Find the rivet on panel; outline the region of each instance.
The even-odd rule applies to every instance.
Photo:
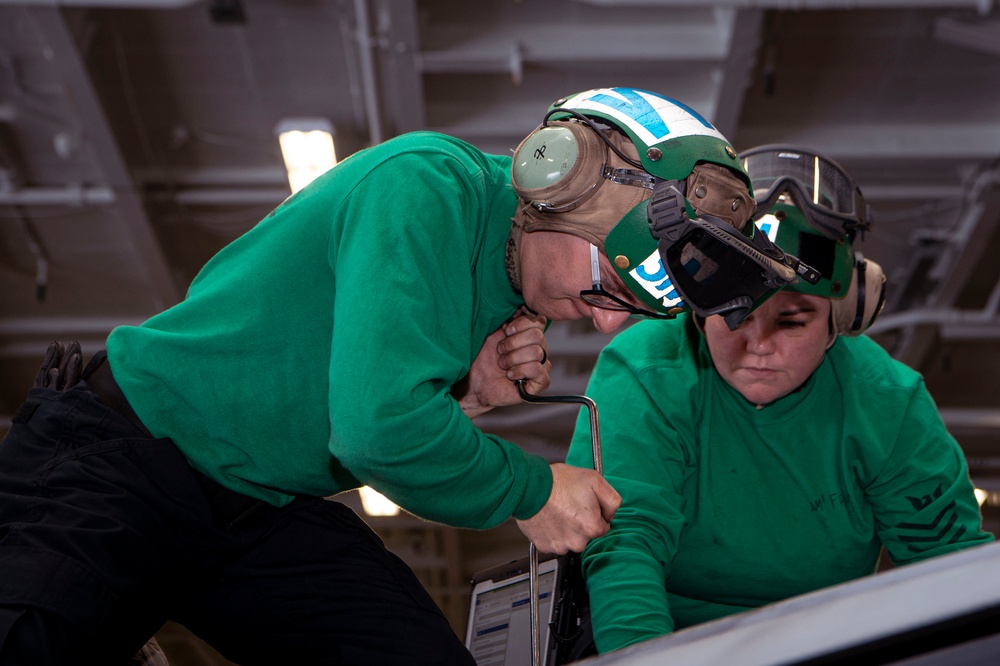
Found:
[[[628,257],[624,255],[617,255],[614,260],[616,267],[623,270],[628,268],[630,264]]]

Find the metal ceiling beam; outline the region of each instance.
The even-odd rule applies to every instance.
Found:
[[[931,292],[927,299],[925,310],[903,311],[880,319],[869,331],[873,335],[892,329],[903,330],[902,340],[893,354],[897,359],[914,368],[922,367],[938,336],[947,328],[953,329],[948,332],[958,336],[971,325],[991,329],[997,322],[996,314],[1000,288],[995,288],[982,312],[961,312],[951,308],[982,261],[990,239],[1000,227],[1000,190],[993,185],[996,174],[992,171],[985,171],[970,185],[966,207],[954,230],[945,237],[938,261],[929,271]]]
[[[24,317],[0,319],[0,340],[14,340],[28,338],[59,338],[72,335],[87,336],[105,336],[114,326],[125,325],[139,326],[145,319],[124,316],[102,317],[53,316],[55,317]],[[12,356],[14,347],[9,343],[0,343],[0,356]],[[38,348],[34,346],[32,349],[24,348],[24,353],[37,356]]]
[[[369,21],[369,13],[368,0],[355,0],[354,5],[355,10],[356,30],[355,36],[359,49],[360,72],[363,90],[368,128],[369,145],[377,145],[383,141],[382,116],[378,80],[376,73],[376,65],[375,54],[378,47],[377,42],[373,36]]]
[[[161,310],[180,301],[180,293],[171,276],[169,268],[130,175],[125,161],[75,40],[60,10],[51,6],[27,10],[42,34],[61,79],[91,146],[106,188],[113,190],[117,200],[116,215],[109,217],[108,226],[130,242],[134,250],[134,265],[138,275],[145,275],[154,310]]]
[[[715,108],[710,114],[710,119],[717,129],[732,142],[735,136],[739,119],[743,109],[746,92],[751,82],[756,59],[756,55],[762,41],[763,12],[755,9],[736,12],[718,12],[719,21],[728,21],[728,28],[730,33],[728,54],[721,69]]]
[[[1000,320],[995,313],[959,310],[951,308],[919,308],[885,315],[879,318],[868,331],[870,335],[879,335],[893,330],[913,328],[920,326],[932,326],[940,328],[942,337],[946,339],[995,339],[1000,336]]]
[[[994,408],[942,408],[938,411],[949,430],[968,429],[979,431],[995,431],[1000,430],[1000,409]]]
[[[994,121],[978,123],[949,123],[949,118],[942,118],[940,123],[873,123],[857,124],[825,122],[819,125],[809,119],[803,119],[799,122],[782,122],[780,126],[765,124],[742,127],[740,134],[741,147],[773,142],[779,136],[781,143],[807,146],[841,160],[885,159],[903,163],[907,160],[924,160],[958,158],[973,160],[994,160],[1000,151],[1000,125]]]
[[[643,24],[619,20],[615,22],[576,22],[556,35],[546,23],[520,23],[515,26],[500,24],[493,27],[484,27],[472,34],[464,34],[459,46],[454,48],[427,47],[416,56],[417,67],[423,73],[515,72],[524,63],[550,63],[577,62],[583,59],[606,63],[673,62],[679,69],[690,63],[724,63],[730,51],[730,32],[710,23],[697,26],[679,23],[675,25]],[[439,29],[436,37],[428,41],[450,44],[454,41],[447,29]],[[587,52],[581,53],[578,44],[587,44]]]
[[[731,8],[748,8],[794,10],[859,9],[885,9],[974,8],[982,15],[987,15],[995,3],[991,0],[712,0],[711,5],[716,7]],[[584,4],[612,7],[648,7],[653,8],[676,7],[705,7],[707,3],[703,0],[576,0]]]
[[[28,7],[50,8],[58,6],[72,7],[111,8],[169,9],[180,8],[206,1],[207,0],[0,0],[0,5],[16,5]]]
[[[933,36],[937,41],[996,55],[1000,55],[1000,20],[993,20],[973,23],[946,17],[937,20],[934,25]]]
[[[111,188],[100,186],[85,187],[81,186],[69,186],[65,187],[39,187],[19,188],[8,190],[0,188],[0,206],[43,206],[60,205],[77,207],[114,204],[117,199],[114,192]]]
[[[420,30],[416,0],[369,0],[369,6],[374,18],[374,33],[380,47],[377,62],[381,86],[382,116],[385,122],[384,131],[389,137],[412,131],[426,129],[425,95],[422,78],[415,61],[420,48]]]

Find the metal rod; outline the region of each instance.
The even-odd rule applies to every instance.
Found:
[[[538,595],[538,554],[534,543],[530,543],[529,548],[529,605],[531,629],[532,666],[541,666],[541,643],[539,621],[540,623],[539,613],[540,614]]]
[[[594,469],[603,476],[603,469],[598,415],[596,403],[591,398],[581,395],[569,395],[539,396],[528,394],[525,388],[525,379],[515,381],[521,398],[525,402],[535,404],[570,403],[583,404],[589,409]],[[529,605],[531,628],[532,654],[532,666],[542,666],[540,640],[538,586],[538,554],[535,546],[532,542],[529,547]]]
[[[598,413],[595,401],[585,395],[567,395],[539,396],[528,394],[524,388],[525,380],[517,380],[516,384],[522,400],[528,403],[573,403],[585,405],[589,412],[592,441],[592,450],[594,462],[594,469],[603,476],[603,467],[601,455],[601,448]]]

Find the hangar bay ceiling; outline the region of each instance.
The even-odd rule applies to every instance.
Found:
[[[875,210],[875,226],[861,250],[884,266],[891,284],[888,305],[871,335],[900,359],[923,373],[946,421],[968,455],[973,479],[995,496],[984,508],[989,528],[1000,528],[1000,314],[1000,14],[990,0],[719,0],[327,0],[0,0],[0,433],[5,432],[50,339],[79,339],[88,355],[99,350],[112,326],[140,322],[182,298],[197,270],[221,247],[255,224],[289,193],[273,128],[284,117],[323,116],[334,125],[341,157],[410,130],[429,129],[455,135],[491,152],[508,153],[538,123],[549,103],[566,94],[593,87],[623,85],[654,90],[684,101],[715,123],[739,150],[766,143],[791,143],[813,148],[839,161],[854,174]],[[555,461],[564,456],[577,408],[533,405],[500,410],[480,418],[481,425]],[[582,394],[597,353],[609,340],[584,322],[560,322],[549,328],[554,394]],[[498,550],[462,543],[465,568],[495,560]]]

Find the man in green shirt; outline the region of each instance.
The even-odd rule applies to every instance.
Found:
[[[701,193],[691,208],[741,229],[753,208],[744,170],[724,137],[685,106],[653,93],[617,88],[588,91],[560,101],[512,157],[486,154],[459,140],[429,132],[412,133],[360,152],[316,180],[215,256],[192,282],[185,300],[137,326],[117,327],[77,384],[53,357],[0,448],[0,660],[5,663],[114,663],[130,656],[167,618],[181,622],[238,663],[471,663],[469,655],[412,574],[350,509],[326,497],[368,484],[420,518],[456,526],[487,530],[513,517],[539,549],[560,554],[607,532],[621,498],[595,471],[548,462],[476,427],[469,417],[521,400],[514,379],[536,394],[549,385],[544,329],[548,321],[587,318],[608,334],[633,315],[670,316],[677,308],[661,269],[618,275],[601,248],[608,229],[623,223],[646,242],[642,260],[659,255],[645,217],[624,219],[631,209],[642,209],[655,179],[676,179]]]
[[[823,274],[817,283],[798,282],[775,294],[733,331],[717,316],[683,315],[672,321],[641,322],[620,334],[601,353],[587,393],[601,408],[604,475],[623,496],[609,533],[590,542],[581,557],[589,594],[596,647],[601,654],[696,624],[874,573],[882,548],[898,566],[987,542],[962,451],[946,429],[920,377],[862,334],[881,310],[885,279],[878,265],[855,254],[850,242],[869,225],[867,209],[853,180],[832,161],[800,149],[767,147],[742,154],[758,198],[759,227],[781,247]],[[592,465],[590,425],[584,413],[578,424],[566,462],[586,468]]]

